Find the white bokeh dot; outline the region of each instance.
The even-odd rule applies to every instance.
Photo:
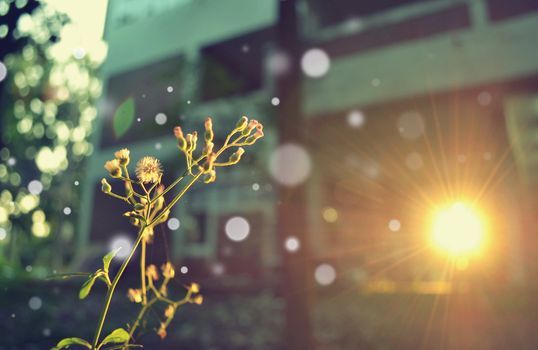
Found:
[[[157,150],[161,150],[162,148],[162,144],[159,142],[158,141],[155,145],[155,149]]]
[[[280,103],[280,99],[277,97],[273,97],[271,100],[271,104],[274,106],[278,106]]]
[[[43,188],[43,187],[42,183],[38,180],[31,180],[28,185],[28,189],[31,194],[38,195],[42,192]]]
[[[300,184],[306,180],[311,171],[311,160],[309,155],[303,147],[296,144],[289,143],[280,146],[271,153],[269,160],[269,172],[276,181],[285,186],[292,187]]]
[[[180,271],[182,274],[187,274],[189,270],[187,266],[181,266]]]
[[[291,66],[289,57],[283,52],[278,51],[269,55],[269,56],[266,62],[267,68],[269,72],[277,76],[282,75],[288,72]]]
[[[396,232],[400,230],[401,228],[401,224],[399,220],[395,219],[391,219],[388,224],[388,227],[391,231]]]
[[[66,215],[70,215],[72,211],[70,207],[66,207],[63,209],[63,213]]]
[[[74,181],[74,185],[76,186],[80,186],[78,185],[80,184],[78,180],[76,181]]]
[[[167,92],[170,93],[174,91],[174,88],[172,86],[168,86],[167,88]]]
[[[422,157],[419,153],[415,152],[412,152],[406,156],[405,162],[407,167],[412,170],[418,170],[422,168],[423,166],[423,161]]]
[[[7,69],[3,62],[1,60],[0,62],[0,82],[2,82],[5,78],[7,75]]]
[[[7,231],[3,228],[0,227],[0,241],[1,241],[5,239],[6,239],[7,235]]]
[[[31,272],[33,269],[34,268],[30,265],[27,265],[25,268],[25,269],[27,272]]]
[[[347,117],[347,121],[348,125],[354,128],[359,128],[363,126],[365,122],[365,117],[363,113],[361,111],[357,110],[353,110],[348,113]]]
[[[157,113],[155,117],[155,122],[159,125],[163,125],[167,122],[167,118],[166,114],[162,113]]]
[[[48,337],[51,335],[51,330],[48,328],[44,328],[42,332],[43,336]]]
[[[29,299],[28,304],[29,308],[35,311],[35,310],[39,310],[42,306],[42,302],[41,298],[37,297],[38,296],[34,296]]]
[[[260,189],[260,185],[258,183],[254,183],[252,186],[252,188],[254,191],[258,191]]]
[[[422,116],[417,112],[406,112],[399,117],[397,126],[400,134],[403,138],[412,140],[416,139],[422,135],[425,130],[425,124]]]
[[[331,284],[335,281],[336,277],[336,272],[333,266],[332,266],[328,264],[321,264],[315,269],[315,273],[314,276],[317,283],[321,285],[326,286]]]
[[[284,246],[286,250],[290,252],[296,252],[300,248],[300,244],[299,240],[295,237],[293,236],[286,238]]]
[[[119,249],[115,256],[115,258],[122,260],[126,258],[129,254],[133,246],[133,241],[127,236],[116,236],[111,242],[109,246],[110,250],[113,251]]]
[[[304,53],[301,59],[301,67],[304,73],[308,76],[314,78],[318,78],[324,76],[328,71],[330,67],[330,59],[327,53],[319,48],[310,49]]]
[[[75,58],[80,60],[80,59],[84,58],[86,54],[86,50],[85,49],[81,47],[76,47],[78,48],[73,49],[73,55]]]
[[[248,222],[245,218],[236,216],[231,218],[226,222],[225,227],[225,232],[228,238],[233,241],[242,241],[248,237],[250,230],[250,226]]]
[[[8,165],[10,166],[14,166],[16,163],[16,159],[12,157],[10,157],[7,162]]]
[[[222,275],[225,271],[225,268],[223,264],[219,262],[218,262],[214,264],[213,264],[211,269],[213,274],[217,276],[218,276]]]
[[[167,221],[167,225],[170,230],[177,230],[180,226],[180,221],[176,218],[171,218]]]

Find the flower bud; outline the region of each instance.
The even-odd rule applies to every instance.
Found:
[[[202,155],[207,155],[212,153],[213,151],[214,146],[213,142],[209,141],[207,141],[205,146],[202,152]]]
[[[206,142],[210,142],[212,141],[214,137],[214,133],[212,127],[213,127],[212,122],[212,120],[209,116],[205,121],[205,132],[204,137]]]
[[[200,286],[196,283],[192,283],[189,287],[189,291],[192,293],[199,293],[200,291]]]
[[[187,143],[182,131],[181,127],[177,126],[174,129],[174,134],[176,138],[178,141],[178,147],[181,149],[179,150],[185,151],[186,149]]]
[[[142,302],[142,293],[140,289],[133,289],[129,288],[128,291],[128,295],[127,293],[128,298],[131,302],[140,303]]]
[[[159,279],[159,275],[157,269],[155,265],[151,264],[152,265],[147,266],[146,271],[147,278],[153,281],[157,281]]]
[[[203,172],[206,173],[213,169],[214,163],[216,158],[216,154],[214,153],[212,153],[208,155],[205,162],[203,166]]]
[[[215,181],[216,179],[216,173],[214,169],[212,171],[211,169],[208,173],[204,174],[204,178],[203,182],[207,184]]]
[[[229,158],[229,162],[233,164],[234,164],[238,163],[241,157],[244,153],[244,149],[241,147],[239,147],[236,152],[233,153]]]
[[[159,330],[158,328],[157,334],[161,339],[161,340],[165,338],[167,336],[166,325],[165,323],[161,322],[160,325]]]
[[[168,305],[168,306],[165,310],[164,315],[166,318],[170,318],[174,316],[175,312],[176,309],[172,305]]]
[[[172,264],[170,262],[166,262],[166,263],[162,265],[161,269],[164,277],[168,279],[173,279],[175,275],[175,271]]]
[[[191,134],[193,135],[192,138],[192,148],[190,150],[191,152],[195,150],[197,146],[198,135],[197,131],[195,131]]]
[[[237,121],[236,128],[234,128],[238,131],[243,131],[246,127],[248,122],[248,118],[246,116],[242,116],[238,122]]]
[[[109,173],[113,178],[117,178],[121,177],[122,173],[122,170],[121,170],[119,161],[116,159],[108,161],[107,161],[104,166],[104,167]]]
[[[141,211],[145,209],[145,206],[144,205],[140,203],[136,203],[134,206],[134,210],[139,211]]]
[[[110,193],[112,189],[111,185],[108,182],[104,177],[101,181],[102,186],[101,188],[102,192],[106,193]]]
[[[203,296],[201,295],[197,295],[193,300],[192,302],[195,304],[200,305],[203,303]]]
[[[130,158],[130,152],[126,147],[115,152],[115,157],[118,161],[120,165],[125,166],[126,166],[129,164]]]

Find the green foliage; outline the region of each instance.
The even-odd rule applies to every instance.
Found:
[[[114,258],[121,248],[121,247],[118,248],[110,252],[106,255],[104,256],[102,260],[103,262],[103,270],[108,274],[110,264],[113,258]]]
[[[113,344],[118,344],[127,342],[130,338],[128,332],[122,328],[118,328],[105,337],[102,342],[100,346],[104,346],[103,345],[112,343]]]
[[[121,137],[128,131],[132,124],[134,120],[135,110],[135,105],[133,97],[129,97],[118,107],[113,117],[113,126],[114,132],[117,138]]]
[[[105,276],[107,274],[103,271],[101,270],[99,270],[94,273],[95,274],[91,274],[84,284],[82,286],[79,292],[79,299],[84,299],[87,297],[91,290],[96,280]]]
[[[66,338],[62,340],[53,348],[50,350],[58,350],[66,348],[68,348],[72,345],[81,345],[89,349],[91,349],[91,344],[85,340],[80,338],[72,337],[70,338]]]

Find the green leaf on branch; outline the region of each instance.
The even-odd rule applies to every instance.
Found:
[[[80,338],[72,337],[71,338],[67,338],[63,339],[53,348],[50,350],[59,350],[64,348],[68,348],[72,345],[81,345],[89,349],[91,349],[91,344],[85,340]]]
[[[94,284],[97,279],[106,274],[101,270],[99,270],[95,273],[90,275],[88,279],[86,281],[82,286],[79,292],[79,299],[83,299],[87,297],[91,290]]]
[[[104,256],[102,260],[105,273],[108,273],[111,261],[114,258],[121,248],[122,247],[118,247],[118,248],[110,252]]]
[[[122,328],[118,328],[110,333],[109,335],[104,338],[101,344],[101,346],[106,344],[113,343],[124,343],[128,341],[129,341],[130,337],[128,332]]]
[[[134,120],[135,108],[134,98],[130,97],[122,103],[118,108],[115,113],[113,119],[113,129],[117,138],[119,138],[125,134],[131,126]]]

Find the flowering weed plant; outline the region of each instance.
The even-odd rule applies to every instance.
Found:
[[[203,300],[199,285],[195,283],[189,285],[183,298],[177,299],[168,295],[168,283],[175,277],[175,269],[170,261],[161,266],[160,273],[156,265],[146,265],[146,246],[152,242],[155,227],[167,220],[172,209],[195,182],[202,181],[207,184],[216,181],[216,168],[238,164],[244,152],[244,147],[252,145],[263,136],[263,125],[257,121],[242,117],[218,149],[213,143],[214,137],[213,127],[211,117],[205,120],[204,146],[201,152],[196,156],[198,137],[197,131],[185,135],[179,126],[174,128],[174,134],[178,142],[178,148],[184,154],[186,161],[186,171],[167,187],[161,182],[163,171],[160,161],[152,156],[144,156],[136,163],[135,177],[131,177],[128,168],[130,161],[130,153],[128,149],[122,149],[114,153],[115,159],[106,162],[104,167],[111,177],[123,182],[122,192],[115,191],[105,177],[101,180],[102,190],[105,194],[129,204],[131,209],[123,214],[138,231],[137,237],[130,252],[114,276],[111,276],[110,263],[118,251],[113,251],[104,256],[102,267],[90,274],[80,290],[79,295],[80,300],[86,298],[95,283],[100,281],[106,284],[107,292],[92,341],[74,337],[62,339],[52,350],[58,350],[77,345],[93,350],[105,349],[110,350],[143,347],[133,343],[149,309],[159,302],[165,305],[164,317],[154,329],[161,338],[166,337],[168,327],[172,321],[178,308],[186,304],[202,304]],[[126,268],[137,250],[140,250],[140,287],[130,288],[127,295],[130,301],[140,305],[140,309],[136,319],[123,328],[117,328],[102,339],[102,332],[116,288]],[[181,189],[167,204],[166,195],[178,185]],[[230,154],[227,160],[221,161],[224,153]]]

